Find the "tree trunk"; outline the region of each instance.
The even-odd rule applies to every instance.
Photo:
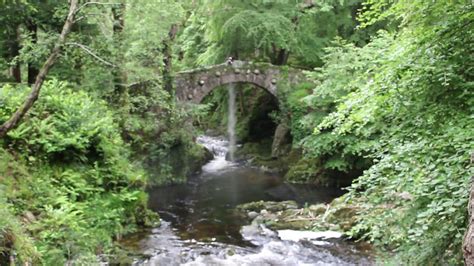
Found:
[[[465,265],[470,266],[474,266],[474,184],[471,184],[470,194],[468,206],[468,213],[469,221],[468,228],[464,236],[463,245],[463,250]],[[471,153],[471,164],[474,163],[474,153]],[[474,177],[471,177],[471,182]]]
[[[125,14],[125,4],[119,4],[119,5],[112,7],[113,22],[114,20],[113,27],[114,43],[115,43],[117,55],[116,60],[118,66],[120,66],[124,59],[122,45],[122,33],[125,26],[125,22],[124,18]],[[112,96],[111,102],[118,106],[123,106],[128,100],[127,81],[127,77],[124,71],[120,67],[117,67],[112,71],[114,78],[114,82],[115,92]]]
[[[9,47],[9,56],[8,54],[9,59],[13,59],[18,56],[20,55],[20,37],[19,28],[18,26],[13,37],[8,41],[10,42]],[[21,70],[19,61],[17,59],[17,62],[11,68],[11,75],[16,83],[21,83]]]
[[[163,42],[163,60],[164,66],[162,74],[163,75],[164,85],[165,90],[171,93],[172,91],[173,85],[173,81],[171,73],[172,73],[172,45],[178,31],[178,26],[177,24],[173,24],[170,28],[168,35],[168,39]]]
[[[38,76],[39,71],[38,69],[33,62],[28,62],[28,75],[27,80],[28,78],[28,84],[34,84],[37,74]],[[30,33],[32,38],[32,43],[35,44],[37,43],[37,25],[33,21],[29,21],[27,24],[27,29]]]
[[[289,56],[289,52],[285,49],[281,49],[278,54],[275,64],[276,65],[285,65],[287,62]]]
[[[289,51],[285,49],[278,49],[275,44],[272,44],[272,48],[271,63],[275,65],[285,65],[287,62],[289,55]]]
[[[51,53],[44,64],[41,68],[32,87],[32,90],[23,104],[13,115],[10,119],[0,126],[0,138],[4,137],[9,131],[17,126],[19,122],[33,105],[38,98],[43,83],[50,69],[54,64],[60,54],[62,47],[64,44],[66,37],[70,31],[74,22],[75,15],[78,9],[78,0],[70,0],[69,12],[66,20],[58,40],[55,45]]]

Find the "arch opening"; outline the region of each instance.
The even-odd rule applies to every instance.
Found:
[[[209,103],[208,98],[222,97],[219,101],[215,99],[215,103],[221,103],[211,107],[211,118],[206,117],[205,121],[197,121],[201,124],[208,124],[202,128],[207,133],[216,133],[211,128],[217,128],[216,132],[225,135],[225,131],[227,119],[223,114],[227,114],[227,109],[225,92],[217,88],[230,84],[238,84],[237,87],[253,87],[249,90],[270,97],[260,102],[256,101],[262,97],[250,93],[251,97],[243,98],[241,88],[237,92],[237,108],[241,110],[250,109],[241,107],[249,104],[255,109],[261,108],[254,117],[247,114],[237,117],[237,136],[240,143],[248,143],[245,141],[261,144],[263,140],[268,141],[267,150],[271,150],[271,158],[276,158],[285,154],[291,144],[290,130],[283,124],[277,125],[274,115],[270,114],[279,112],[279,96],[276,90],[307,81],[301,70],[285,66],[276,66],[268,63],[243,61],[235,61],[231,64],[225,63],[177,73],[174,79],[174,85],[176,89],[176,97],[179,102],[192,104]]]
[[[201,103],[208,95],[212,94],[214,90],[218,90],[223,87],[227,87],[233,85],[234,85],[241,88],[246,86],[249,87],[253,87],[253,88],[258,90],[262,90],[273,97],[278,103],[278,100],[276,96],[276,92],[270,88],[268,88],[263,84],[255,82],[229,80],[229,81],[219,83],[212,86],[208,86],[210,87],[202,91],[202,93],[193,99],[193,102],[197,103]]]
[[[278,99],[264,88],[251,83],[235,83],[237,124],[236,129],[237,140],[239,144],[236,154],[236,159],[245,159],[249,156],[257,156],[263,158],[270,158],[272,154],[272,149],[275,133],[278,126],[276,118],[280,111]],[[209,92],[202,100],[202,104],[210,105],[209,115],[208,119],[199,125],[207,135],[226,135],[228,103],[228,93],[227,86],[232,83],[223,85],[219,86]]]

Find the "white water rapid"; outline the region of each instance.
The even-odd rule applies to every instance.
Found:
[[[226,170],[234,164],[226,159],[226,154],[229,153],[229,145],[230,147],[229,141],[222,137],[199,136],[197,139],[197,142],[207,148],[214,156],[212,160],[202,167],[202,171],[209,173],[216,173],[220,171]]]

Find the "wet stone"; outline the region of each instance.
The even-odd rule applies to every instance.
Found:
[[[259,214],[258,213],[254,211],[250,211],[247,216],[251,219],[255,219]]]
[[[298,208],[298,204],[294,201],[289,200],[291,201],[283,201],[279,202],[269,201],[260,201],[248,203],[237,206],[237,209],[242,210],[253,211],[257,211],[266,210],[271,212],[275,212],[290,209],[296,209]]]
[[[328,207],[324,204],[315,204],[317,205],[313,205],[309,206],[308,210],[316,214],[322,214],[326,212],[327,208]]]

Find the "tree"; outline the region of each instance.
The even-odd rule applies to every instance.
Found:
[[[355,19],[355,11],[361,5],[361,0],[330,1],[273,1],[259,1],[219,0],[217,1],[207,1],[205,5],[193,11],[188,27],[193,30],[185,31],[181,39],[182,44],[186,47],[185,56],[192,56],[191,62],[196,59],[200,65],[204,65],[222,62],[228,56],[247,60],[252,59],[269,62],[279,65],[286,64],[290,60],[292,64],[310,68],[321,65],[321,57],[324,53],[323,48],[329,45],[331,40],[338,35],[347,38],[354,36],[357,23]],[[199,36],[205,35],[203,39]]]
[[[0,48],[2,51],[2,56],[10,67],[10,75],[15,82],[21,82],[21,72],[20,63],[18,57],[20,54],[21,45],[20,44],[20,26],[25,17],[31,10],[31,6],[26,4],[14,3],[5,3],[0,3],[0,22],[2,25],[2,30],[0,33]]]
[[[39,96],[42,85],[49,71],[56,61],[59,56],[61,52],[62,47],[64,44],[67,36],[71,30],[74,23],[76,13],[79,9],[78,0],[70,0],[69,12],[67,18],[65,22],[58,40],[55,45],[51,53],[46,61],[39,71],[38,75],[36,76],[35,83],[33,84],[31,92],[27,98],[22,106],[14,113],[10,119],[0,126],[0,138],[3,138],[11,129],[15,128],[23,117],[33,105]]]

